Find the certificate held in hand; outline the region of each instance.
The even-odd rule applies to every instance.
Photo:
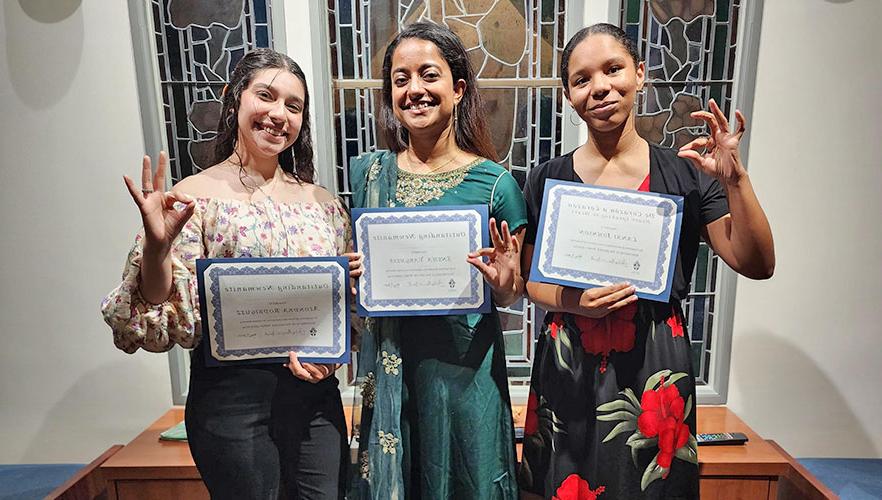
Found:
[[[289,351],[296,352],[300,361],[318,363],[348,363],[350,352],[349,319],[348,315],[349,281],[348,259],[341,257],[320,257],[288,258],[272,257],[267,258],[201,259],[196,261],[203,336],[206,347],[206,365],[267,362],[287,362]]]
[[[669,300],[683,211],[683,197],[677,196],[601,187],[549,179],[546,183],[530,277],[531,281],[551,283],[581,288],[601,287],[627,281],[636,288],[636,295],[641,298],[665,302]]]
[[[353,209],[354,238],[358,250],[364,254],[364,273],[359,280],[357,306],[359,316],[448,315],[490,311],[490,291],[480,272],[466,261],[467,255],[483,247],[488,238],[488,207],[476,206]]]

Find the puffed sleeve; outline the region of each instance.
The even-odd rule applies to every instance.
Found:
[[[101,307],[104,320],[112,328],[115,347],[132,354],[140,348],[152,352],[165,352],[177,344],[187,348],[195,347],[201,336],[201,330],[195,270],[195,260],[204,254],[202,222],[204,208],[197,203],[196,210],[174,243],[171,251],[172,269],[172,290],[168,300],[159,304],[152,304],[143,298],[140,291],[140,269],[144,236],[143,230],[137,235],[135,243],[128,256],[123,272],[122,283],[103,299]]]
[[[352,236],[352,228],[349,213],[347,209],[338,198],[333,204],[333,222],[335,233],[337,254],[349,253],[354,251]]]
[[[497,178],[492,193],[492,199],[490,209],[490,215],[496,218],[498,222],[507,221],[511,232],[515,232],[527,224],[527,212],[524,197],[514,177],[507,171],[503,171]]]

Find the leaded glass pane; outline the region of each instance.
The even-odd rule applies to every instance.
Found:
[[[167,141],[173,183],[208,166],[221,107],[220,97],[231,71],[248,50],[257,47],[271,47],[272,36],[270,3],[266,0],[217,0],[210,2],[195,0],[151,0]]]
[[[328,0],[329,39],[331,46],[331,70],[335,85],[333,93],[337,156],[337,187],[340,193],[348,193],[348,159],[363,152],[385,147],[375,125],[381,96],[372,81],[382,78],[382,60],[386,47],[403,26],[422,20],[444,23],[462,39],[480,80],[505,78],[529,81],[538,78],[557,78],[560,56],[566,41],[564,27],[566,0]],[[511,168],[513,175],[522,186],[531,167],[561,153],[561,125],[564,98],[560,87],[528,86],[482,88],[493,142],[502,163]],[[508,309],[500,309],[504,323],[506,352],[511,377],[520,382],[528,381],[534,338],[532,326],[533,306],[519,302]]]
[[[637,127],[640,134],[649,141],[672,147],[678,147],[707,132],[704,123],[689,116],[691,112],[706,108],[710,98],[714,98],[728,116],[732,106],[735,58],[737,50],[738,17],[740,8],[740,0],[700,0],[685,2],[669,2],[657,0],[623,0],[620,15],[621,25],[637,43],[646,65],[647,79],[644,96],[638,101]],[[693,362],[697,384],[708,383],[712,348],[713,307],[717,297],[717,276],[718,258],[706,244],[701,244],[689,296],[683,305],[693,347]]]

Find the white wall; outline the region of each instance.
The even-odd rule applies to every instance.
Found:
[[[879,315],[882,310],[882,223],[882,173],[879,146],[882,135],[882,48],[877,31],[882,15],[882,3],[877,0],[766,0],[759,56],[755,104],[753,113],[749,168],[753,182],[773,226],[778,260],[775,276],[766,283],[740,279],[737,294],[729,400],[729,406],[764,437],[774,439],[795,456],[882,456],[882,428],[878,424],[882,408],[882,332]]]
[[[123,172],[137,177],[143,146],[126,3],[71,0],[6,0],[0,7],[0,166],[0,256],[0,463],[88,462],[113,443],[126,443],[171,405],[167,356],[152,354],[128,355],[114,348],[110,333],[99,315],[99,299],[118,282],[124,258],[140,220],[121,180]]]

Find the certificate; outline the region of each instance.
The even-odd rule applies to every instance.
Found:
[[[536,244],[533,255],[530,280],[582,288],[600,287],[622,282],[630,282],[636,289],[636,296],[647,299],[667,302],[670,294],[683,211],[683,198],[678,196],[600,187],[550,179],[546,182]]]
[[[348,308],[349,278],[348,260],[344,257],[264,258],[198,259],[196,263],[202,328],[207,364],[214,365],[242,362],[285,362],[289,351],[295,351],[301,361],[319,363],[343,363],[349,361],[350,347]]]
[[[353,209],[354,239],[357,247],[364,255],[364,273],[358,283],[358,314],[364,316],[446,315],[490,311],[490,290],[479,271],[467,262],[467,254],[478,250],[489,240],[487,224],[488,206],[464,206],[366,209]]]

